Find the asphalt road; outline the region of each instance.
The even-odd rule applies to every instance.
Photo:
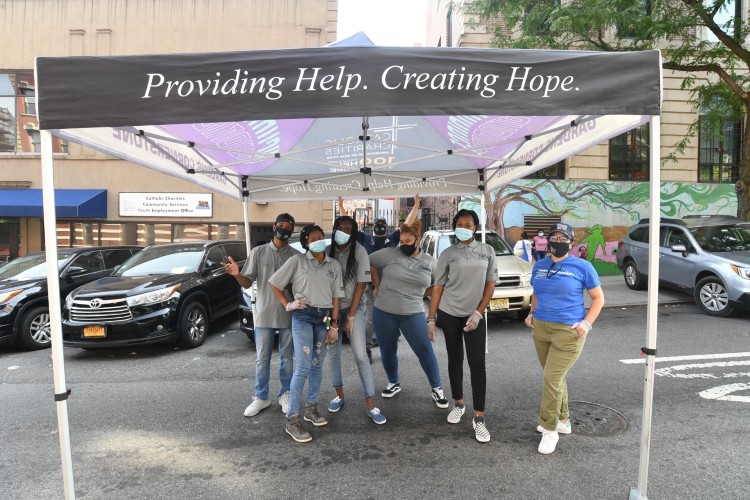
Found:
[[[640,347],[645,344],[645,308],[606,309],[588,339],[583,355],[568,377],[571,399],[604,405],[621,413],[629,422],[628,430],[610,437],[593,437],[576,433],[561,437],[556,453],[547,457],[536,453],[539,437],[535,430],[542,376],[527,329],[520,321],[492,320],[489,334],[487,418],[493,441],[482,445],[474,440],[470,417],[455,425],[446,424],[447,410],[438,410],[430,400],[427,380],[404,340],[400,345],[402,392],[392,399],[375,398],[389,422],[378,427],[366,417],[351,353],[344,352],[348,405],[324,427],[313,429],[314,442],[296,445],[283,431],[284,419],[276,403],[251,420],[241,415],[252,396],[254,352],[234,321],[219,322],[204,346],[190,351],[167,345],[91,352],[66,348],[65,357],[68,386],[73,389],[69,410],[77,498],[103,499],[346,498],[402,498],[625,499],[637,481],[643,393],[644,365],[620,360],[638,360]],[[720,498],[750,499],[750,433],[747,425],[750,406],[750,314],[728,319],[708,318],[690,304],[660,308],[659,356],[679,359],[659,361],[656,383],[648,497],[652,499]],[[0,499],[43,499],[63,497],[50,352],[25,352],[0,346]],[[435,346],[446,389],[448,384],[444,343],[441,336]],[[376,348],[374,372],[378,393],[386,383]],[[334,395],[326,376],[321,397],[323,405]],[[712,355],[706,359],[680,360],[687,355]],[[713,354],[744,353],[732,358],[713,358]],[[734,393],[710,389],[733,384]],[[466,393],[470,394],[467,367]]]

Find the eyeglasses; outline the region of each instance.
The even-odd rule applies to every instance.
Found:
[[[550,236],[549,238],[548,236],[548,241],[553,242],[559,242],[557,241],[564,243],[570,243],[571,241],[570,239],[566,237]]]

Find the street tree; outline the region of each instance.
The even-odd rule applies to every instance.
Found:
[[[739,174],[736,186],[739,218],[750,220],[750,46],[747,41],[750,34],[750,24],[742,22],[742,1],[734,0],[475,0],[467,4],[467,12],[476,22],[486,25],[493,33],[492,46],[511,48],[536,48],[623,51],[662,49],[664,69],[678,71],[683,77],[681,88],[689,91],[690,101],[700,112],[702,119],[693,123],[685,137],[673,146],[672,159],[682,153],[699,130],[702,135],[724,138],[728,135],[727,122],[743,122]]]

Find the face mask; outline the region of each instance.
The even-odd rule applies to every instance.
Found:
[[[334,238],[335,242],[339,245],[344,245],[348,243],[350,239],[350,235],[347,234],[341,231],[337,231],[335,234]]]
[[[414,254],[416,250],[416,242],[415,244],[407,245],[401,244],[399,247],[402,253],[407,256],[410,256]]]
[[[280,240],[284,241],[288,240],[290,236],[291,236],[293,231],[288,229],[280,228],[282,227],[277,227],[275,231],[275,237]]]
[[[570,247],[570,243],[556,242],[550,242],[548,245],[549,252],[554,256],[559,257],[563,257],[569,253]]]
[[[464,228],[456,228],[455,230],[455,234],[458,240],[464,242],[462,241],[467,241],[473,238],[474,234],[474,232]]]
[[[324,251],[326,246],[326,244],[325,240],[317,240],[319,241],[312,242],[308,244],[308,249],[312,252],[319,253]]]
[[[379,225],[375,225],[373,229],[374,234],[380,236],[381,236],[385,235],[387,230],[385,226]]]
[[[538,236],[542,237],[544,234],[543,232],[539,232],[538,235]]]

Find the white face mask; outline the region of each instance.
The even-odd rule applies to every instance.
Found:
[[[538,235],[539,237],[540,235],[540,237],[544,235],[544,233],[543,232],[539,232]]]

